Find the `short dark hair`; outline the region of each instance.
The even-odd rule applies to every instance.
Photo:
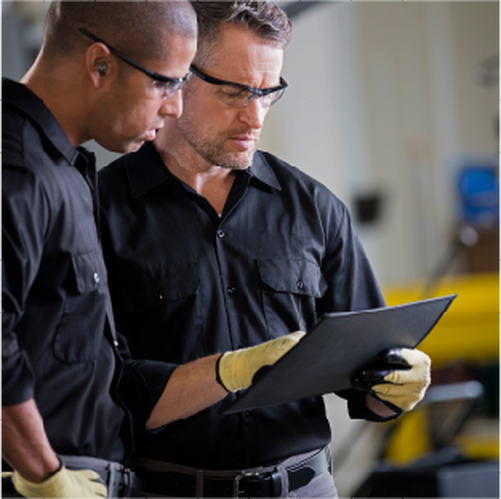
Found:
[[[172,1],[168,0],[147,2],[143,1],[74,1],[54,0],[48,9],[44,31],[44,46],[51,56],[62,56],[71,57],[89,45],[89,41],[78,30],[79,26],[86,29],[118,50],[135,59],[162,59],[168,51],[165,41],[168,33],[175,32],[187,38],[195,38],[197,34],[196,16],[190,3],[182,0]]]
[[[218,38],[221,29],[224,24],[231,24],[252,30],[261,38],[277,43],[285,49],[292,37],[292,24],[286,13],[273,2],[266,0],[231,0],[227,1],[196,1],[192,3],[196,12],[198,21],[198,46],[197,59],[202,56],[207,45],[212,45]]]

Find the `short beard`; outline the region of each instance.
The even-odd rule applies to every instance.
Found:
[[[250,166],[255,152],[255,148],[244,153],[228,152],[224,150],[224,145],[221,143],[215,143],[209,140],[194,140],[189,136],[181,132],[185,139],[198,154],[201,157],[209,164],[211,165],[234,170],[243,170]]]

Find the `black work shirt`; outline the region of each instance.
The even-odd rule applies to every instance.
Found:
[[[205,355],[254,345],[299,329],[307,331],[324,312],[364,309],[383,306],[384,302],[366,257],[352,228],[347,209],[329,190],[305,174],[267,153],[257,152],[250,167],[238,174],[221,217],[206,200],[168,171],[152,144],[145,144],[138,152],[122,157],[100,172],[100,188],[103,216],[103,244],[110,277],[110,288],[118,327],[129,339],[131,350],[136,358],[157,359],[179,363],[189,361]],[[142,442],[137,452],[150,457],[205,468],[242,468],[264,464],[317,448],[330,442],[330,432],[321,396],[295,402],[256,409],[242,414],[220,415],[225,401],[189,419],[171,424]],[[343,395],[351,400],[352,416],[364,416],[369,412],[360,405],[361,398],[351,391]]]
[[[23,85],[7,80],[3,80],[3,138],[2,143],[3,233],[2,347],[3,405],[15,405],[34,398],[42,416],[50,443],[57,453],[92,456],[112,460],[122,460],[131,440],[128,412],[118,396],[118,380],[124,388],[122,395],[134,413],[137,428],[143,428],[150,411],[160,395],[173,368],[132,361],[122,340],[115,331],[107,285],[107,276],[96,224],[99,213],[97,201],[97,179],[94,157],[83,148],[75,149],[54,117],[41,100]],[[142,373],[146,369],[154,372],[154,383],[147,386]]]

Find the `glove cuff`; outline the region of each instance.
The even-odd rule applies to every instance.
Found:
[[[59,457],[60,456],[56,456],[59,462],[59,467],[54,471],[49,473],[48,478],[49,478],[61,471],[64,465],[62,461]]]
[[[395,405],[388,401],[382,399],[378,397],[376,393],[371,393],[372,396],[376,398],[383,403],[390,409],[394,411],[397,415],[389,417],[388,419],[395,419],[395,418],[400,416],[404,411],[402,408]]]
[[[225,354],[222,354],[218,359],[216,363],[216,380],[228,393],[232,393],[228,389],[224,384],[221,378],[220,373],[220,364],[222,359]]]
[[[61,473],[66,469],[62,461],[61,464],[57,471],[51,473],[47,479],[40,483],[31,482],[23,477],[18,473],[14,472],[13,480],[16,490],[22,495],[29,498],[32,494],[36,497],[40,497],[40,495],[49,497],[54,483],[60,481],[62,477]]]
[[[367,407],[366,400],[367,392],[359,390],[353,388],[352,390],[339,393],[342,396],[348,399],[348,410],[350,419],[361,419],[372,422],[384,422],[396,419],[400,417],[403,411],[401,409],[390,407],[396,414],[386,417],[376,414]]]
[[[233,393],[249,387],[251,383],[249,379],[249,371],[252,366],[252,362],[249,366],[249,360],[246,356],[246,354],[250,349],[243,349],[226,352],[218,359],[218,374],[221,386],[230,393]]]

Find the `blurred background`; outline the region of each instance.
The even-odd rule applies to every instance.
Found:
[[[459,295],[448,312],[420,348],[432,356],[434,377],[427,398],[411,413],[394,422],[375,424],[348,420],[344,403],[334,396],[325,397],[332,426],[335,475],[340,497],[499,497],[499,112],[499,6],[497,2],[340,2],[278,2],[289,14],[294,24],[294,38],[286,53],[283,75],[290,85],[284,98],[270,111],[262,136],[261,146],[323,182],[345,202],[351,211],[354,224],[390,305],[452,293]],[[41,41],[46,2],[2,1],[2,75],[18,80],[34,60]],[[102,166],[117,157],[90,143]]]

